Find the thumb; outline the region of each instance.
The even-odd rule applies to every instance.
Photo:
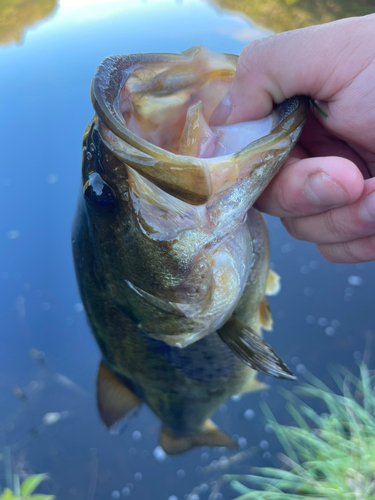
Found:
[[[357,52],[359,39],[366,43],[372,43],[375,22],[375,15],[358,18],[351,18],[274,35],[254,41],[245,47],[240,54],[235,75],[228,92],[211,117],[210,125],[228,124],[262,118],[271,112],[273,105],[295,95],[302,94],[321,101],[328,101],[362,69],[363,61]]]

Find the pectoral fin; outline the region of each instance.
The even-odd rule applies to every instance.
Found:
[[[227,435],[218,428],[211,420],[206,420],[203,431],[190,436],[178,436],[169,429],[163,426],[160,437],[160,445],[167,454],[172,455],[181,454],[195,447],[204,446],[217,447],[238,448],[238,445]]]
[[[276,272],[271,269],[270,268],[268,275],[266,289],[266,295],[270,296],[278,294],[281,288],[280,277]]]
[[[140,406],[141,402],[130,389],[125,386],[107,366],[103,361],[101,361],[97,378],[97,404],[99,413],[102,420],[106,427],[110,428],[121,421],[122,419],[131,414]]]
[[[262,338],[249,327],[244,325],[236,318],[233,315],[218,332],[223,341],[249,366],[254,369],[260,371],[278,378],[283,378],[294,380],[297,379],[290,370],[274,351],[270,345],[265,342]]]

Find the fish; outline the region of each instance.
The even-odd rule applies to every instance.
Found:
[[[213,52],[200,45],[178,54],[140,54],[109,56],[101,62],[93,79],[91,93],[95,115],[86,129],[83,140],[82,183],[72,231],[73,256],[79,290],[89,323],[103,356],[97,379],[97,397],[100,416],[108,428],[135,412],[144,401],[162,421],[161,446],[169,453],[180,453],[197,445],[235,446],[209,419],[217,407],[230,396],[259,387],[255,374],[259,371],[281,378],[295,379],[291,371],[262,337],[262,329],[272,330],[272,318],[265,294],[276,294],[279,288],[279,276],[270,269],[268,233],[264,218],[252,205],[277,172],[298,140],[309,110],[309,99],[304,96],[296,96],[275,106],[270,116],[254,122],[210,127],[209,120],[215,108],[227,92],[235,72],[238,56]]]

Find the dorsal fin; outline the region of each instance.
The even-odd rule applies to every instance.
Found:
[[[167,454],[172,455],[181,454],[195,447],[204,446],[217,447],[238,448],[238,445],[227,435],[218,428],[209,418],[205,423],[202,431],[192,435],[186,436],[178,436],[171,430],[165,427],[162,428],[160,436],[160,445]]]
[[[125,386],[107,366],[102,360],[99,367],[97,379],[97,404],[99,413],[102,421],[109,429],[121,420],[135,411],[142,403],[133,392]]]

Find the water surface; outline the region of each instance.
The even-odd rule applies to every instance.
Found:
[[[99,62],[109,54],[162,51],[177,52],[197,44],[204,44],[212,50],[239,53],[246,43],[269,32],[241,14],[219,10],[215,5],[201,0],[97,1],[64,0],[55,9],[50,3],[39,17],[48,16],[43,23],[0,40],[5,45],[0,49],[1,165],[0,277],[1,281],[0,388],[0,485],[9,485],[13,474],[49,472],[51,480],[42,487],[62,499],[102,500],[114,498],[181,500],[190,494],[190,500],[233,498],[231,490],[219,482],[223,472],[249,472],[252,465],[275,465],[280,447],[260,411],[259,402],[265,399],[280,422],[291,422],[278,391],[281,386],[291,388],[293,383],[267,379],[269,390],[232,399],[220,407],[213,419],[220,428],[239,441],[240,454],[223,449],[196,449],[182,456],[167,458],[158,449],[159,421],[145,405],[121,435],[111,436],[100,422],[96,409],[95,380],[100,354],[87,325],[75,282],[70,245],[70,229],[80,182],[81,142],[83,131],[93,114],[89,91],[92,77]],[[327,366],[339,362],[353,371],[374,326],[373,299],[374,264],[336,265],[325,262],[311,244],[292,240],[277,219],[268,217],[273,267],[282,277],[282,292],[270,300],[274,318],[274,332],[265,336],[283,359],[302,377],[306,368],[322,379],[329,381]],[[28,15],[26,25],[35,22]]]

